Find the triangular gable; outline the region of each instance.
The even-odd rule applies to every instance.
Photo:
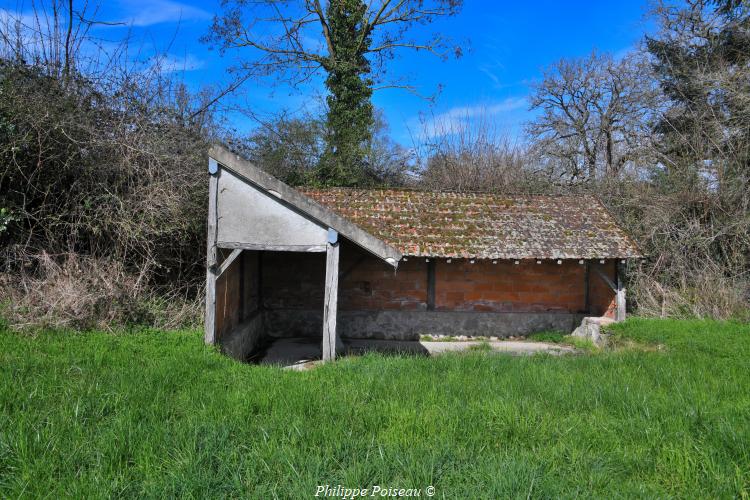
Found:
[[[229,175],[220,178],[217,205],[218,214],[217,245],[224,247],[241,247],[243,243],[262,244],[272,246],[291,243],[301,248],[325,244],[328,228],[333,229],[342,236],[395,267],[402,256],[398,250],[368,233],[350,221],[338,215],[260,169],[222,146],[214,145],[209,152],[209,157],[222,166]]]

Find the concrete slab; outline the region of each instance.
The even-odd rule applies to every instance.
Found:
[[[556,355],[574,353],[577,351],[573,347],[541,342],[521,341],[497,341],[485,342],[473,341],[455,342],[450,341],[446,342],[421,342],[427,349],[431,355],[468,350],[473,346],[479,346],[486,343],[495,352],[505,353],[515,355],[527,355],[540,353],[544,353]]]
[[[270,343],[260,359],[260,364],[271,364],[287,366],[302,364],[313,361],[322,359],[322,340],[306,337],[302,338],[285,338],[277,339]]]
[[[344,355],[351,355],[362,354],[366,352],[401,353],[430,356],[451,352],[466,351],[486,343],[495,352],[513,355],[530,355],[540,353],[545,353],[554,355],[571,354],[577,351],[572,347],[540,342],[516,341],[490,341],[486,342],[474,341],[451,341],[447,342],[344,339],[345,350]],[[308,337],[302,338],[282,338],[274,340],[266,349],[264,354],[260,358],[260,363],[280,365],[291,368],[304,369],[314,365],[316,361],[321,360],[321,340]]]

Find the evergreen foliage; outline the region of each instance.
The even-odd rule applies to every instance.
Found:
[[[328,186],[355,186],[363,183],[365,175],[365,162],[366,148],[372,137],[371,130],[374,124],[372,97],[372,80],[370,76],[370,66],[366,54],[371,42],[371,35],[364,26],[364,16],[367,10],[366,4],[361,0],[340,0],[329,2],[328,11],[330,37],[335,50],[327,59],[324,66],[328,74],[325,83],[329,93],[327,99],[328,109],[327,118],[328,134],[327,149],[318,171],[317,179],[320,184]]]

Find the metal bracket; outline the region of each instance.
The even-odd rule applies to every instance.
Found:
[[[218,173],[219,168],[218,166],[218,162],[214,159],[209,157],[208,167],[208,171],[210,175],[214,175]]]
[[[338,232],[335,230],[331,228],[328,229],[327,238],[327,242],[332,245],[336,244],[338,241]]]

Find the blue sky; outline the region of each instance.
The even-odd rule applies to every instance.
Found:
[[[647,4],[646,0],[558,1],[519,2],[466,0],[463,11],[457,16],[440,20],[428,27],[428,31],[438,31],[459,41],[469,40],[469,48],[461,59],[442,62],[430,55],[405,52],[391,63],[389,73],[395,77],[405,76],[424,94],[434,94],[440,85],[442,90],[433,104],[402,90],[389,89],[376,92],[374,103],[385,115],[394,139],[407,146],[426,129],[438,133],[430,124],[434,121],[445,124],[475,118],[479,115],[492,122],[497,130],[514,138],[520,137],[521,124],[531,116],[526,99],[531,83],[539,79],[544,68],[563,57],[582,57],[595,50],[621,55],[637,44],[648,27],[644,20]],[[196,90],[207,84],[220,85],[228,81],[227,69],[242,53],[231,53],[222,57],[199,40],[207,31],[214,13],[220,12],[219,1],[157,0],[110,0],[101,3],[97,19],[126,23],[122,26],[100,27],[94,32],[97,37],[114,43],[127,35],[143,59],[157,53],[166,54],[167,65]],[[303,89],[275,88],[262,82],[247,82],[241,95],[234,96],[228,103],[266,117],[283,110],[295,113],[319,110],[322,88],[319,82]],[[0,0],[0,15],[11,13],[29,14],[31,0]],[[251,130],[257,123],[238,112],[231,115],[232,124],[240,131]]]

